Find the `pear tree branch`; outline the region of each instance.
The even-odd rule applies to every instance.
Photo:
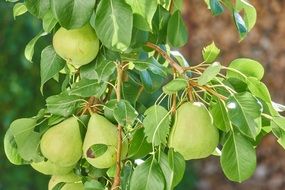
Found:
[[[117,142],[116,162],[116,171],[113,184],[112,185],[111,190],[119,190],[121,181],[120,179],[121,169],[121,161],[122,143],[122,126],[118,124],[117,129],[118,133]],[[116,90],[117,101],[119,102],[121,99],[121,88],[122,82],[123,70],[122,65],[118,63],[117,66],[117,81]]]

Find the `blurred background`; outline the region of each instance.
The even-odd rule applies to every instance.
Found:
[[[24,58],[24,47],[41,29],[41,23],[28,14],[18,17],[15,22],[12,14],[13,4],[0,1],[0,8],[0,121],[0,190],[44,190],[47,186],[48,177],[35,172],[28,166],[15,166],[9,163],[4,154],[3,145],[3,138],[11,120],[22,117],[30,117],[36,114],[39,109],[44,106],[44,97],[40,94],[39,61],[40,54],[37,50],[49,43],[50,39],[46,38],[39,40],[35,49],[35,56],[33,65]],[[246,39],[239,43],[238,35],[228,12],[214,19],[202,0],[185,0],[184,17],[187,23],[189,32],[189,44],[182,49],[183,53],[192,64],[200,63],[202,59],[201,54],[202,48],[213,41],[221,49],[222,55],[220,62],[227,66],[234,58],[245,57],[255,59],[262,63],[266,70],[264,81],[269,88],[274,101],[285,104],[285,10],[285,0],[251,0],[252,4],[257,8],[258,20],[256,26]],[[214,157],[201,161],[189,161],[184,179],[177,190],[285,190],[285,152],[272,136],[267,136],[257,149],[258,159],[257,170],[252,178],[241,184],[229,182],[222,173],[218,159]],[[46,88],[47,95],[56,93],[58,89],[57,85],[49,82]]]

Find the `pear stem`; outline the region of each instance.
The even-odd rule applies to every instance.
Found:
[[[118,132],[117,143],[116,161],[116,171],[113,184],[112,185],[111,190],[118,190],[120,189],[121,177],[120,179],[121,173],[121,160],[122,142],[122,127],[119,123],[117,127]],[[119,102],[121,99],[121,90],[123,71],[122,66],[121,64],[117,64],[117,80],[116,91],[117,101]]]

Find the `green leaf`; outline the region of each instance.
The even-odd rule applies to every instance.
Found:
[[[41,85],[40,89],[43,94],[43,87],[46,82],[57,74],[58,74],[60,70],[64,68],[65,64],[65,60],[58,56],[54,50],[52,45],[48,46],[42,51],[41,56],[40,70],[41,72]]]
[[[170,149],[168,153],[168,160],[170,167],[172,171],[171,175],[172,183],[171,187],[173,188],[177,186],[183,178],[186,166],[185,161],[182,155],[177,152],[176,152],[172,149]]]
[[[25,53],[25,57],[28,61],[32,62],[32,58],[34,53],[34,47],[39,38],[48,34],[47,32],[41,32],[37,35],[26,45],[24,55]]]
[[[95,79],[99,81],[105,81],[107,82],[110,78],[111,75],[113,75],[116,69],[116,65],[113,61],[105,60],[93,62],[89,64],[85,65],[80,68],[80,75],[82,78],[89,79]]]
[[[233,11],[233,16],[236,27],[239,33],[241,39],[243,39],[246,35],[248,31],[248,30],[245,23],[243,19],[239,13],[235,11]]]
[[[167,155],[165,153],[161,152],[159,155],[159,159],[158,161],[161,169],[164,175],[165,180],[166,184],[164,185],[166,185],[165,190],[170,190],[174,189],[172,188],[173,172],[169,164]]]
[[[228,132],[231,127],[231,125],[228,113],[226,107],[225,103],[221,100],[217,98],[216,97],[214,102],[213,100],[210,105],[210,111],[213,117],[214,125],[216,127],[221,130],[225,132]]]
[[[204,47],[202,52],[203,58],[206,63],[211,63],[216,60],[216,59],[218,56],[220,52],[220,49],[216,47],[215,43],[213,41],[211,44],[205,47]]]
[[[140,165],[136,167],[131,178],[130,187],[131,190],[148,190],[152,189],[159,190],[164,190],[165,186],[165,180],[161,169],[159,165],[156,160],[152,157],[149,157],[145,162]]]
[[[53,28],[54,28],[57,23],[57,21],[54,17],[51,10],[50,10],[44,15],[43,19],[43,23],[42,21],[44,31],[50,33]]]
[[[258,134],[259,130],[260,132],[259,126],[255,123],[255,119],[259,118],[261,116],[262,106],[254,96],[247,92],[243,93],[240,93],[230,96],[226,102],[230,119],[231,121],[239,130],[241,132],[245,135],[253,139],[255,139]]]
[[[77,108],[79,102],[83,102],[84,101],[77,96],[71,96],[64,94],[59,94],[61,95],[57,95],[51,96],[46,99],[46,103],[47,109],[50,113],[57,115],[60,115],[64,117],[67,117],[73,114]]]
[[[146,141],[146,138],[144,133],[144,129],[142,128],[141,128],[137,130],[136,131],[133,136],[131,141],[130,144],[128,151],[128,157],[133,159],[137,159],[142,158],[151,152],[152,148],[152,145]]]
[[[34,131],[37,122],[36,119],[30,118],[21,118],[23,119],[18,119],[12,122],[9,129],[11,134],[14,138],[17,145],[17,149],[19,154],[24,160],[29,161],[39,161],[40,159],[38,152],[40,141],[41,134]]]
[[[173,149],[172,148],[169,152],[168,157],[165,153],[161,152],[159,156],[160,156],[159,164],[163,172],[165,179],[166,183],[166,187],[165,190],[170,190],[174,189],[175,185],[176,187],[182,179],[184,174],[185,168],[185,161],[182,155],[173,151]]]
[[[134,15],[134,25],[139,29],[147,31],[151,31],[152,29],[152,20],[157,8],[157,4],[158,5],[157,1],[151,0],[146,0],[142,1],[136,0],[126,0],[126,1],[132,8]]]
[[[35,16],[39,18],[42,18],[50,8],[50,1],[48,0],[25,0],[25,4],[29,12]]]
[[[27,12],[27,8],[24,3],[16,3],[13,8],[13,15],[15,20],[16,18],[16,17],[21,15]]]
[[[281,116],[275,117],[273,117],[271,121],[272,130],[274,135],[278,138],[278,142],[285,150],[285,117]]]
[[[253,28],[256,22],[257,16],[256,9],[251,4],[244,0],[237,0],[236,3],[236,10],[240,12],[240,11],[244,11],[244,19],[246,26],[249,32],[252,28]]]
[[[215,62],[209,66],[202,74],[198,79],[198,84],[201,85],[201,86],[206,84],[215,78],[219,73],[222,67],[220,63],[219,62]]]
[[[167,68],[159,63],[157,60],[152,57],[151,57],[146,60],[137,60],[133,62],[135,66],[135,70],[136,69],[140,71],[148,70],[155,74],[165,77],[166,77],[168,73],[167,72]]]
[[[17,144],[14,137],[12,131],[11,133],[11,129],[8,129],[4,137],[4,151],[8,159],[12,164],[19,165],[27,164],[28,162],[23,159],[20,155],[18,149]]]
[[[120,100],[115,106],[114,111],[113,109],[114,116],[116,120],[120,125],[124,126],[128,125],[132,125],[136,119],[138,115],[138,113],[137,112],[127,100]]]
[[[246,76],[247,77],[254,77],[260,80],[263,78],[264,74],[264,69],[262,65],[258,62],[254,60],[246,58],[240,58],[232,61],[229,66],[230,69],[227,72],[227,78],[232,77],[240,79],[244,81],[244,77],[240,76],[242,75],[237,72],[239,72]]]
[[[158,45],[159,44],[166,44],[167,34],[167,29],[168,23],[170,16],[170,15],[169,11],[160,5],[159,5],[153,18],[152,23],[152,27],[153,29],[151,34],[149,34],[154,36],[151,38],[156,39],[153,41],[156,41]]]
[[[253,77],[248,77],[247,80],[248,88],[253,95],[259,98],[268,103],[271,103],[271,97],[269,92],[265,84],[260,81],[257,79]]]
[[[164,107],[157,105],[153,105],[152,107],[148,108],[145,112],[146,117],[144,118],[143,123],[145,135],[147,136],[147,141],[155,146],[162,144],[166,144],[166,139],[169,133],[170,121],[170,116],[168,112]]]
[[[130,182],[133,171],[133,168],[132,163],[128,162],[126,162],[122,170],[121,177],[121,189],[124,190],[130,190]]]
[[[97,81],[99,80],[94,80],[82,79],[78,82],[73,84],[73,85],[69,91],[68,92],[69,95],[74,95],[84,97],[96,96],[95,97],[99,98],[104,94],[108,84]]]
[[[60,182],[56,184],[52,189],[53,190],[62,190],[66,183],[67,182]]]
[[[104,154],[107,151],[108,147],[107,145],[103,144],[96,144],[92,145],[90,148],[89,146],[88,153],[89,154],[87,154],[89,158],[97,158]]]
[[[231,181],[241,182],[251,177],[255,170],[256,166],[256,155],[254,147],[251,144],[248,140],[239,133],[232,133],[228,138],[222,149],[221,161],[221,165],[224,173],[228,179],[233,180]]]
[[[103,45],[110,49],[118,51],[125,51],[129,46],[131,42],[132,31],[133,23],[133,17],[131,7],[123,0],[101,0],[97,8],[95,19],[95,29],[97,34]]]
[[[105,186],[104,188],[103,184],[96,180],[89,180],[91,181],[86,181],[84,184],[84,190],[105,190]]]
[[[170,46],[175,47],[181,47],[187,43],[188,41],[188,33],[187,28],[184,22],[180,11],[176,11],[170,18],[168,23],[167,34],[167,41]]]
[[[209,5],[211,9],[212,14],[216,16],[222,14],[224,11],[224,9],[219,0],[209,0]]]
[[[82,27],[89,22],[89,18],[90,19],[94,9],[96,0],[80,1],[82,0],[59,0],[61,1],[55,0],[51,0],[51,5],[53,13],[55,17],[58,21],[60,25],[67,29],[79,28]]]
[[[164,86],[163,87],[163,92],[170,95],[173,94],[177,93],[177,92],[186,88],[187,88],[188,84],[186,79],[182,78],[177,78],[175,79],[174,79],[168,83]]]
[[[144,71],[140,71],[140,78],[144,87],[146,91],[152,93],[159,89],[162,85],[165,78],[159,75],[154,74],[151,72],[147,70],[142,70]]]

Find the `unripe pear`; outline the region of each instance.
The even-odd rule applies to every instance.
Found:
[[[67,167],[75,165],[82,155],[82,143],[79,125],[76,118],[72,117],[67,119],[53,127],[47,130],[42,137],[40,144],[41,151],[44,156],[49,160],[55,164],[62,167]]]
[[[89,121],[87,130],[83,145],[83,154],[87,161],[92,165],[97,168],[109,168],[115,164],[116,162],[117,137],[118,135],[117,127],[104,117],[98,114],[92,114]],[[97,144],[103,144],[108,146],[107,150],[103,154],[98,157],[93,157],[93,155],[90,155],[90,147]],[[123,158],[126,156],[128,147],[128,143],[127,142],[124,138],[124,134],[122,134],[124,140],[123,140],[121,157]]]
[[[212,117],[207,109],[203,103],[197,102],[192,103],[188,102],[183,104],[177,109],[175,117],[175,121],[170,133],[168,145],[183,156],[185,160],[196,159],[204,158],[209,156],[214,151],[218,144],[219,140],[219,134],[217,128],[213,125],[213,121]]]
[[[44,161],[35,163],[31,163],[31,166],[36,170],[41,173],[45,174],[46,175],[62,175],[70,173],[73,170],[74,166],[62,167],[57,165],[53,163],[48,160],[46,161]]]
[[[88,24],[80,28],[68,30],[62,27],[56,32],[53,38],[53,46],[57,54],[64,59],[70,64],[74,66],[75,68],[79,68],[81,66],[89,63],[97,56],[99,49],[99,41],[96,34],[94,29]]]
[[[84,190],[84,186],[82,182],[80,177],[71,172],[72,173],[70,173],[66,175],[58,175],[52,176],[49,182],[48,186],[48,190],[52,190],[56,185],[62,182],[67,183],[60,189],[63,190]]]

